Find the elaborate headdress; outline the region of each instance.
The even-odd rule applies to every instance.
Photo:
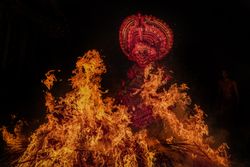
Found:
[[[137,14],[139,15],[133,15],[126,18],[123,22],[120,28],[119,36],[120,40],[120,45],[122,50],[129,60],[134,61],[140,66],[143,67],[152,62],[160,59],[164,57],[168,54],[171,49],[173,45],[173,35],[172,31],[168,25],[164,22],[152,16]]]

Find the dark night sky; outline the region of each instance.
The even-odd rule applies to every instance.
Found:
[[[125,17],[139,12],[155,16],[167,22],[173,30],[175,36],[174,46],[168,57],[163,60],[173,72],[179,83],[186,82],[191,89],[190,93],[195,103],[200,104],[208,114],[212,112],[214,100],[216,96],[216,87],[220,70],[224,68],[228,69],[238,84],[241,99],[239,112],[235,115],[244,115],[235,121],[235,126],[241,128],[246,126],[249,132],[248,96],[250,89],[250,67],[248,62],[250,38],[250,4],[249,0],[229,1],[208,0],[199,2],[189,1],[139,1],[133,0],[116,3],[106,2],[99,3],[92,1],[87,4],[84,0],[80,1],[52,0],[6,0],[0,3],[0,42],[1,70],[1,101],[0,124],[6,124],[10,122],[9,114],[14,113],[23,117],[34,117],[39,118],[44,109],[43,88],[41,80],[49,69],[62,69],[61,77],[66,79],[73,69],[76,58],[89,49],[98,49],[103,56],[109,71],[104,77],[103,86],[111,89],[120,83],[121,76],[125,76],[125,72],[131,64],[120,51],[118,33],[119,27]],[[250,139],[249,135],[246,140]]]

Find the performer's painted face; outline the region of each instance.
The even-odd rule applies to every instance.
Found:
[[[132,53],[133,61],[135,61],[140,67],[144,67],[154,61],[157,57],[157,53],[155,49],[156,48],[150,47],[150,46],[140,42],[138,43],[136,43],[134,49],[133,47]]]

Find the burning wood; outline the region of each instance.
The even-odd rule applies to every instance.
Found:
[[[163,124],[160,134],[157,134],[158,138],[150,133],[150,128],[145,128],[133,133],[130,127],[131,121],[131,115],[127,111],[127,107],[123,105],[114,105],[114,99],[110,97],[102,98],[103,93],[100,89],[101,76],[106,70],[98,51],[89,51],[84,56],[79,58],[76,64],[76,68],[73,72],[73,76],[70,78],[72,90],[59,98],[53,97],[52,93],[48,90],[45,94],[47,110],[47,122],[41,125],[29,138],[29,143],[24,149],[20,149],[21,137],[17,134],[12,134],[3,129],[3,135],[9,150],[24,151],[15,163],[16,166],[139,166],[159,166],[164,163],[168,166],[193,166],[201,163],[212,166],[229,166],[226,144],[222,144],[219,148],[213,148],[206,141],[208,134],[208,128],[203,119],[204,115],[199,107],[195,106],[193,114],[187,113],[182,116],[190,106],[190,98],[185,91],[188,88],[184,85],[179,86],[175,84],[168,89],[158,93],[157,90],[162,84],[163,74],[159,68],[156,73],[145,73],[145,82],[140,89],[140,94],[144,103],[152,105],[153,116],[158,119],[162,120]],[[45,78],[44,83],[50,83]],[[171,106],[176,106],[173,108],[168,108]]]

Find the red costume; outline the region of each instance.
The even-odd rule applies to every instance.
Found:
[[[138,95],[132,95],[143,83],[144,68],[148,65],[156,61],[161,59],[167,55],[171,49],[173,44],[173,35],[172,31],[167,24],[160,20],[152,16],[148,16],[139,14],[127,17],[123,22],[120,28],[119,36],[120,40],[120,45],[122,50],[129,60],[136,62],[129,70],[127,74],[128,79],[125,81],[123,81],[123,85],[119,93],[118,100],[120,103],[126,105],[128,109],[132,114],[133,127],[137,128],[141,128],[146,126],[154,120],[152,116],[152,111],[151,106],[146,105],[142,103],[141,97]]]

